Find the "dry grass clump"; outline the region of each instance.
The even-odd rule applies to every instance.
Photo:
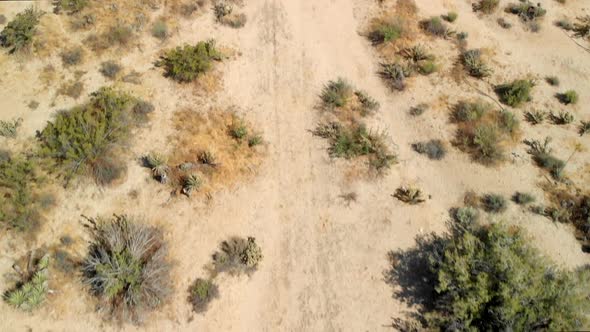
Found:
[[[574,36],[580,38],[586,39],[590,39],[590,15],[585,15],[587,16],[579,17],[578,16],[577,21],[573,26]]]
[[[98,219],[88,219],[91,241],[87,256],[83,264],[83,272],[85,283],[89,285],[91,293],[100,299],[99,310],[107,315],[120,321],[141,322],[144,312],[154,310],[162,304],[171,292],[170,269],[171,265],[168,259],[167,245],[163,238],[162,232],[157,228],[144,225],[126,216],[115,216],[108,220]]]
[[[121,49],[129,47],[133,40],[135,40],[135,34],[132,28],[129,26],[118,24],[108,28],[107,30],[98,35],[94,34],[85,39],[85,44],[95,52],[99,53],[112,47],[116,46]]]
[[[473,101],[461,101],[456,105],[452,115],[452,120],[458,124],[458,127],[454,144],[462,150],[471,154],[474,160],[486,165],[491,165],[496,164],[505,159],[504,152],[506,146],[515,142],[519,134],[519,122],[511,112],[505,111],[495,111],[491,105],[480,100]]]
[[[122,66],[116,62],[112,60],[108,60],[108,61],[103,62],[100,64],[100,68],[99,70],[102,75],[107,78],[112,80],[116,79],[118,75],[121,71],[122,70]]]
[[[233,109],[224,110],[213,109],[205,113],[201,113],[188,109],[175,112],[173,120],[176,132],[170,139],[173,153],[166,158],[159,156],[147,164],[152,170],[154,177],[162,182],[168,182],[182,193],[188,196],[196,191],[207,194],[220,188],[232,185],[255,172],[261,164],[265,150],[262,137],[250,124],[238,116]]]

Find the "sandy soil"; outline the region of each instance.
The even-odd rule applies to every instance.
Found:
[[[376,74],[380,60],[368,41],[361,35],[372,16],[380,10],[375,0],[298,1],[278,0],[247,0],[244,8],[249,20],[244,28],[236,30],[215,24],[210,13],[191,20],[179,20],[178,31],[162,45],[146,33],[141,46],[125,55],[105,54],[102,59],[119,58],[125,68],[143,73],[141,86],[118,83],[155,103],[156,111],[148,128],[139,130],[130,147],[128,176],[122,185],[104,189],[84,182],[74,188],[58,191],[59,202],[35,242],[23,242],[17,233],[0,233],[0,275],[6,275],[14,259],[32,248],[52,245],[65,233],[76,238],[75,250],[83,257],[87,238],[80,217],[124,213],[141,216],[165,229],[175,263],[173,274],[176,293],[160,312],[154,313],[143,327],[124,326],[124,330],[171,331],[365,331],[391,330],[392,319],[413,309],[393,296],[395,287],[385,282],[389,251],[413,246],[415,235],[445,230],[449,207],[460,205],[465,191],[496,192],[509,196],[519,189],[543,196],[539,183],[545,181],[520,144],[513,148],[512,161],[491,169],[472,162],[467,155],[453,148],[444,160],[436,163],[410,150],[413,142],[437,137],[449,142],[454,134],[447,104],[479,94],[467,84],[452,80],[450,73],[459,52],[443,40],[423,39],[444,64],[440,73],[416,79],[405,93],[391,92]],[[268,145],[268,156],[259,171],[247,181],[214,194],[211,202],[169,198],[169,190],[150,180],[148,172],[138,165],[137,158],[147,151],[167,148],[173,112],[187,106],[207,110],[209,105],[240,105],[242,115],[262,130]],[[590,119],[590,56],[550,23],[564,15],[590,14],[584,0],[569,0],[566,8],[553,1],[542,1],[548,12],[539,34],[528,33],[512,16],[513,30],[504,30],[496,24],[497,16],[478,18],[468,0],[417,0],[420,18],[454,10],[460,14],[455,29],[469,32],[469,46],[488,48],[495,53],[496,71],[489,81],[496,84],[530,74],[540,77],[558,74],[562,89],[575,88],[582,96],[574,111],[578,119]],[[352,164],[327,157],[325,142],[309,134],[320,117],[315,107],[322,85],[341,75],[379,100],[382,109],[368,121],[373,127],[387,129],[402,161],[382,178],[350,177]],[[5,54],[0,55],[0,119],[24,118],[17,141],[0,138],[1,145],[19,149],[56,111],[77,104],[72,98],[54,96],[58,86],[41,84],[39,73],[45,65],[52,62],[60,74],[61,66],[57,53],[45,59],[16,60]],[[49,304],[32,314],[22,313],[1,302],[0,331],[87,331],[118,330],[94,311],[95,302],[76,279],[57,286]],[[211,38],[241,54],[219,66],[224,85],[216,95],[204,97],[195,94],[194,88],[178,85],[163,77],[153,64],[161,49]],[[221,241],[232,235],[255,236],[263,249],[264,261],[253,277],[222,277],[219,281],[221,295],[204,315],[193,314],[186,299],[189,283],[205,273],[204,267]],[[511,204],[507,213],[494,219],[526,227],[533,243],[565,269],[590,263],[569,227],[534,216]],[[568,158],[576,142],[590,148],[590,136],[579,137],[573,125],[564,127],[547,124],[534,127],[522,121],[525,138],[554,137],[558,157]],[[391,197],[398,185],[417,184],[432,197],[422,206],[407,206]],[[580,186],[590,188],[590,158],[587,149],[574,156],[567,170]],[[83,65],[86,93],[108,83],[98,72],[99,59],[91,59]],[[540,83],[530,107],[559,108],[552,88]],[[408,108],[424,101],[436,105],[420,119],[408,116]],[[26,2],[0,3],[0,12],[10,18],[26,6]],[[359,197],[349,205],[339,196],[354,191]],[[26,106],[32,99],[41,103],[35,111]],[[0,291],[10,287],[2,278]],[[524,109],[516,114],[523,119]],[[137,199],[129,194],[137,190]]]

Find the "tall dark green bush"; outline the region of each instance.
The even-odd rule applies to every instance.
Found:
[[[111,154],[116,144],[123,144],[129,136],[131,129],[140,121],[135,119],[132,109],[139,101],[127,94],[116,90],[110,87],[105,87],[92,94],[91,99],[88,103],[75,107],[68,111],[62,111],[58,113],[53,121],[48,123],[44,130],[38,133],[38,138],[41,144],[40,155],[53,159],[69,179],[72,175],[83,172],[100,176],[94,179],[100,184],[108,184],[114,180],[117,174],[121,174],[118,158]]]
[[[166,52],[156,64],[158,66],[164,67],[165,75],[177,81],[185,83],[193,81],[200,75],[210,70],[212,66],[212,61],[219,61],[223,58],[221,54],[216,48],[213,40],[199,42],[195,45],[186,45]]]
[[[35,33],[42,14],[43,13],[31,7],[20,13],[18,13],[14,19],[8,23],[0,33],[0,45],[3,47],[8,49],[10,53],[14,53],[28,49],[32,44]]]

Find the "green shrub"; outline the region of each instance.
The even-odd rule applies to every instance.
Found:
[[[459,122],[476,121],[483,117],[483,115],[490,111],[492,109],[492,105],[489,104],[480,100],[474,101],[461,101],[455,106],[452,117],[454,121]]]
[[[434,36],[445,38],[453,34],[453,33],[442,20],[438,17],[431,17],[430,19],[422,21],[420,24],[423,30],[430,34]]]
[[[563,171],[565,167],[566,163],[564,161],[557,158],[552,155],[552,150],[550,146],[551,139],[550,137],[546,137],[543,143],[537,140],[526,140],[525,142],[529,147],[528,153],[532,155],[535,162],[538,166],[546,170],[557,180],[561,180],[563,177]]]
[[[11,121],[8,121],[0,120],[0,136],[8,138],[16,138],[18,129],[21,125],[23,121],[21,117]]]
[[[49,265],[49,255],[45,255],[38,260],[38,262],[21,276],[22,279],[16,288],[5,293],[4,298],[7,303],[21,310],[30,311],[37,308],[44,302],[49,291],[48,279],[49,279],[48,269]]]
[[[504,152],[500,142],[500,136],[497,127],[493,125],[479,125],[475,130],[472,143],[474,150],[474,155],[477,160],[485,164],[492,164],[503,159]]]
[[[210,302],[215,299],[219,297],[219,290],[217,285],[211,280],[209,280],[198,278],[189,289],[189,301],[192,305],[195,312],[200,313],[206,311]]]
[[[53,0],[54,8],[54,12],[60,14],[58,13],[65,12],[71,15],[79,12],[83,10],[88,4],[88,0]]]
[[[0,151],[0,221],[4,226],[15,229],[19,231],[33,231],[39,226],[41,218],[39,211],[39,196],[35,195],[42,180],[37,165],[34,160],[12,155],[4,151]]]
[[[449,12],[445,15],[442,15],[442,18],[446,21],[452,23],[456,21],[458,17],[458,14],[455,12],[451,12],[453,11]]]
[[[18,13],[14,19],[8,23],[0,33],[0,45],[3,47],[8,49],[10,53],[20,52],[29,49],[32,44],[34,36],[36,32],[38,24],[43,13],[31,7],[20,13]]]
[[[565,92],[557,95],[557,97],[561,103],[566,104],[564,105],[572,104],[576,104],[578,101],[579,97],[577,92],[573,90],[569,90]]]
[[[425,202],[425,200],[423,197],[422,190],[418,188],[412,187],[408,187],[405,186],[398,188],[394,194],[394,197],[405,203],[413,205],[419,204]]]
[[[427,155],[429,159],[435,160],[439,160],[443,159],[447,152],[445,146],[441,140],[431,140],[426,142],[420,142],[412,145],[412,146],[416,152]]]
[[[541,7],[540,4],[534,4],[527,0],[524,0],[519,3],[511,4],[506,7],[506,12],[511,13],[517,15],[524,21],[533,21],[540,17],[544,16],[546,14],[546,10]]]
[[[227,272],[232,275],[237,275],[244,273],[250,275],[257,270],[257,268],[263,257],[261,249],[256,242],[255,238],[249,236],[247,239],[239,237],[233,237],[227,241],[223,241],[220,248],[213,256],[213,260],[216,273]]]
[[[389,42],[394,41],[404,36],[406,23],[405,20],[398,17],[393,18],[388,20],[382,21],[375,25],[369,35],[370,40],[375,44],[380,44]]]
[[[129,136],[131,128],[138,123],[131,110],[138,101],[126,94],[109,87],[100,89],[92,94],[90,102],[73,108],[68,111],[62,111],[57,114],[54,120],[47,125],[38,135],[41,146],[40,154],[53,160],[66,174],[68,180],[74,175],[82,172],[100,174],[95,168],[105,165],[112,169],[112,161],[106,162],[110,158],[114,158],[113,153],[114,146],[125,142]],[[97,178],[97,182],[103,182]]]
[[[74,66],[75,65],[79,65],[83,60],[83,49],[80,47],[76,47],[65,51],[61,53],[62,63],[64,67]]]
[[[97,296],[100,300],[100,310],[106,312],[118,320],[124,321],[141,322],[143,311],[152,310],[160,306],[171,292],[170,271],[170,265],[167,255],[167,246],[159,229],[143,225],[125,216],[114,216],[111,220],[89,219],[91,240],[87,256],[83,263],[83,272],[85,283],[89,285],[93,295]]]
[[[262,136],[259,134],[255,134],[251,136],[250,136],[248,140],[248,146],[250,147],[254,147],[260,145],[264,142]]]
[[[222,57],[216,48],[213,40],[198,42],[195,46],[187,45],[169,51],[157,62],[157,66],[164,67],[166,76],[182,83],[194,81],[198,76],[210,70],[212,66],[212,61],[221,61]]]
[[[321,99],[324,106],[330,108],[340,107],[344,107],[353,94],[353,89],[351,85],[345,80],[339,77],[336,81],[329,81],[324,87],[320,96]]]
[[[529,193],[517,192],[513,195],[512,199],[514,202],[520,205],[526,205],[534,202],[535,201],[535,197]]]
[[[369,132],[364,125],[360,125],[344,126],[336,122],[331,122],[318,125],[312,134],[329,140],[330,145],[329,152],[332,157],[349,159],[361,156],[369,156],[369,162],[370,166],[379,171],[388,168],[397,161],[396,155],[392,153],[385,143],[385,135],[373,133]]]
[[[520,126],[520,122],[513,113],[509,111],[504,110],[500,112],[498,124],[499,128],[500,129],[505,132],[511,134],[515,134],[517,130],[518,130]]]
[[[586,268],[574,272],[562,270],[546,259],[533,247],[520,229],[514,227],[508,228],[499,223],[488,226],[454,231],[443,237],[418,239],[418,248],[393,255],[397,263],[392,272],[392,281],[402,283],[401,296],[409,297],[408,301],[418,301],[425,297],[418,297],[417,290],[432,296],[425,309],[425,320],[428,329],[447,331],[530,331],[539,330],[558,331],[583,329],[588,321],[586,313],[588,302],[588,272]],[[416,269],[425,269],[420,278],[411,278]],[[419,288],[416,282],[423,283]]]
[[[163,40],[167,39],[169,36],[168,26],[167,26],[166,22],[161,20],[157,20],[153,25],[151,30],[152,36],[158,39]]]
[[[479,2],[473,4],[473,10],[476,11],[482,12],[485,14],[490,14],[492,13],[498,8],[499,4],[499,0],[479,0]]]
[[[482,197],[481,201],[483,208],[486,212],[495,213],[499,213],[504,212],[507,208],[507,200],[503,196],[495,194],[487,194]]]
[[[433,61],[428,60],[426,61],[420,62],[418,65],[418,70],[420,74],[425,75],[429,75],[437,71],[439,69],[438,68],[437,64]]]
[[[477,49],[467,50],[468,51],[463,52],[462,57],[462,62],[465,68],[470,75],[477,78],[482,78],[487,77],[491,75],[493,71],[483,60],[481,54],[481,50]]]
[[[531,91],[534,86],[534,82],[531,80],[516,80],[512,82],[500,85],[496,87],[496,92],[499,97],[501,102],[507,105],[514,107],[518,107],[532,99],[530,95]]]
[[[453,219],[458,226],[464,229],[470,229],[477,225],[479,218],[479,212],[476,208],[467,206],[468,207],[463,207],[452,210],[451,213]]]

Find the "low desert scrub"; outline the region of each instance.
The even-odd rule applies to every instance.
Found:
[[[58,96],[59,95],[67,96],[76,100],[80,98],[84,90],[84,83],[79,80],[71,80],[64,82],[59,88],[57,92]]]
[[[547,76],[545,79],[548,84],[552,86],[558,86],[560,85],[560,81],[558,77],[556,76]]]
[[[119,24],[112,26],[105,31],[100,34],[93,34],[87,37],[84,42],[87,46],[95,52],[101,52],[110,48],[116,46],[121,48],[128,47],[134,39],[135,35],[132,28],[129,26]]]
[[[140,101],[127,94],[110,87],[104,87],[93,93],[89,102],[58,113],[53,121],[37,134],[41,145],[40,154],[54,161],[59,168],[58,172],[66,177],[66,184],[72,176],[79,173],[92,174],[97,183],[103,185],[112,183],[125,173],[125,165],[120,160],[121,152],[117,149],[127,141],[133,128],[139,124],[141,120],[136,118],[132,109]]]
[[[426,201],[424,197],[421,189],[415,187],[407,186],[402,186],[396,190],[393,196],[399,200],[405,203],[409,204],[414,205],[422,203]]]
[[[496,194],[487,194],[481,197],[481,204],[484,210],[487,212],[496,214],[504,212],[507,208],[507,200],[503,196]]]
[[[0,135],[1,137],[12,138],[16,138],[18,129],[21,125],[23,120],[21,119],[23,118],[18,118],[10,121],[0,120]]]
[[[31,253],[27,266],[23,271],[16,263],[13,267],[19,275],[19,281],[16,288],[8,291],[4,294],[4,300],[9,304],[21,310],[27,311],[31,311],[39,307],[46,299],[49,289],[49,255],[45,255],[38,259],[34,262],[35,259]]]
[[[458,15],[456,12],[452,12],[452,11],[446,14],[441,16],[445,21],[452,23],[456,21],[458,17]]]
[[[447,38],[453,35],[454,33],[440,17],[432,17],[428,19],[421,22],[420,23],[421,28],[430,35],[442,38]]]
[[[371,30],[369,34],[369,38],[375,45],[393,42],[406,36],[407,22],[404,18],[397,16],[393,16],[391,17],[385,18],[374,21],[372,25]]]
[[[538,166],[544,169],[549,172],[554,179],[558,180],[562,180],[564,176],[563,171],[566,165],[566,162],[552,155],[552,149],[550,146],[551,141],[552,141],[551,137],[546,137],[544,141],[542,142],[538,140],[526,140],[525,142],[529,147],[528,153],[532,155],[533,159]]]
[[[337,80],[328,82],[324,87],[320,95],[323,108],[332,111],[342,120],[353,120],[359,116],[365,116],[373,113],[378,110],[380,106],[378,102],[364,91],[355,89],[351,84],[342,78],[338,78]]]
[[[567,105],[572,104],[576,104],[578,101],[579,97],[578,93],[574,90],[569,90],[565,92],[557,94],[556,96],[559,101],[563,104]]]
[[[423,114],[428,110],[429,106],[428,104],[422,103],[423,104],[419,104],[410,108],[409,113],[411,116],[415,116],[415,117],[419,116]]]
[[[428,75],[438,70],[438,66],[435,61],[435,56],[431,54],[426,50],[424,46],[420,45],[415,45],[415,46],[402,50],[402,55],[408,62],[408,66],[412,67],[408,72],[410,77],[411,73],[410,72],[416,71],[423,75]]]
[[[367,156],[369,166],[373,169],[380,171],[390,168],[393,164],[397,162],[397,156],[391,152],[386,143],[387,137],[385,133],[380,133],[370,132],[363,124],[353,123],[348,125],[344,125],[339,122],[328,122],[319,124],[313,132],[314,135],[328,140],[330,145],[328,150],[331,157],[351,159],[363,156]]]
[[[82,63],[84,54],[83,49],[80,47],[74,47],[74,48],[63,51],[61,54],[62,63],[64,67],[76,66]]]
[[[590,121],[581,121],[579,128],[579,132],[580,136],[582,136],[586,134],[590,133]]]
[[[186,45],[167,51],[155,65],[165,68],[165,76],[169,77],[181,83],[192,82],[200,75],[210,70],[214,61],[222,61],[222,55],[217,49],[213,40],[199,42],[195,45]]]
[[[478,223],[480,215],[479,211],[476,207],[466,206],[458,208],[451,210],[451,215],[453,220],[456,224],[464,229],[469,229]]]
[[[237,182],[254,174],[262,162],[265,151],[265,145],[262,135],[256,130],[254,126],[239,116],[234,109],[223,110],[214,108],[206,112],[198,112],[188,109],[176,112],[173,119],[176,131],[171,137],[172,153],[159,164],[168,170],[167,175],[170,185],[177,189],[179,193],[187,195],[196,192],[207,195],[221,188],[233,185]],[[153,174],[157,178],[162,179],[158,174]]]
[[[393,62],[383,63],[381,65],[380,75],[392,89],[401,91],[405,89],[407,85],[407,79],[414,75],[416,73],[423,75],[429,75],[438,70],[438,66],[435,61],[436,60],[435,56],[427,52],[424,46],[420,45],[416,45],[411,47],[403,49],[400,53],[402,58],[394,60]]]
[[[88,6],[89,2],[88,0],[53,0],[54,8],[54,12],[57,14],[64,12],[70,15],[77,13],[81,11]]]
[[[234,4],[229,0],[217,0],[213,7],[213,10],[216,18],[219,23],[229,26],[233,28],[241,28],[246,24],[247,18],[244,13],[238,13],[235,11]]]
[[[42,203],[43,179],[36,163],[33,159],[11,154],[5,151],[0,151],[0,224],[4,227],[28,232],[36,230],[42,219],[41,212],[44,207]]]
[[[172,290],[170,275],[170,269],[171,265],[168,259],[167,245],[163,238],[162,232],[157,228],[147,226],[126,216],[115,216],[110,219],[88,219],[91,239],[87,256],[83,263],[83,274],[85,282],[90,288],[91,293],[100,300],[99,310],[120,321],[141,322],[144,313],[160,307]]]
[[[167,163],[167,159],[160,154],[156,153],[150,153],[143,157],[143,162],[144,166],[150,168],[153,178],[165,185],[168,181],[168,176],[170,172],[170,168]]]
[[[33,42],[34,37],[37,31],[37,26],[43,13],[31,7],[16,15],[14,19],[8,23],[0,33],[0,46],[8,49],[9,53],[17,53],[29,50]]]
[[[152,36],[162,41],[168,38],[170,34],[168,26],[165,20],[157,20],[153,23],[151,31]]]
[[[462,101],[457,104],[452,115],[452,120],[458,124],[458,129],[456,135],[455,144],[462,150],[471,154],[473,159],[485,165],[493,165],[505,159],[504,152],[505,146],[515,141],[519,134],[519,122],[511,112],[505,111],[494,111],[491,105],[480,100],[476,100],[470,102]]]
[[[514,3],[507,6],[505,12],[517,15],[523,22],[528,22],[536,20],[541,17],[545,16],[546,10],[541,7],[540,3],[534,4],[527,0],[522,0],[518,3]]]
[[[529,122],[534,125],[542,124],[547,117],[548,112],[544,111],[538,110],[533,110],[525,113],[525,119]]]
[[[121,64],[120,66],[117,62],[110,60],[109,61],[101,62],[99,72],[105,77],[112,80],[116,79],[116,78],[121,71],[122,69]]]
[[[189,300],[195,312],[200,313],[205,312],[208,308],[210,302],[219,297],[219,291],[218,287],[213,280],[207,279],[197,278],[194,283],[190,286],[189,291]]]
[[[561,111],[558,113],[550,112],[550,117],[553,123],[557,125],[564,125],[572,123],[575,119],[573,114],[567,111]]]
[[[492,68],[486,63],[482,57],[482,51],[479,49],[472,49],[464,52],[461,56],[461,60],[465,69],[468,73],[470,75],[477,78],[482,78],[490,76],[493,72]]]
[[[532,90],[535,85],[534,81],[526,79],[520,79],[512,82],[499,85],[494,88],[499,97],[501,102],[512,107],[518,107],[532,100],[531,94]]]
[[[238,237],[233,237],[228,240],[221,243],[220,250],[213,255],[214,272],[217,274],[226,272],[232,275],[237,275],[244,274],[250,275],[256,271],[263,258],[262,251],[256,242],[255,238],[251,237],[246,238]]]
[[[543,256],[531,243],[527,235],[516,226],[508,227],[499,222],[486,226],[476,223],[464,227],[451,222],[449,232],[441,236],[437,235],[422,236],[418,238],[416,248],[391,253],[392,267],[388,280],[402,289],[396,294],[406,301],[426,304],[420,315],[422,326],[417,326],[417,330],[493,331],[498,330],[531,331],[538,329],[551,331],[576,330],[584,329],[588,321],[585,309],[589,303],[588,296],[589,273],[586,267],[572,271],[563,270]]]
[[[380,75],[387,83],[392,89],[401,91],[405,89],[407,85],[406,79],[413,74],[413,70],[410,66],[402,64],[398,62],[392,63],[386,63],[382,64],[381,68]]]
[[[513,202],[520,205],[527,205],[536,201],[535,197],[531,194],[523,192],[516,192],[512,197]]]
[[[413,149],[417,152],[421,154],[425,154],[429,159],[436,160],[440,160],[444,158],[447,152],[444,143],[440,140],[431,140],[429,141],[416,143],[412,145]]]
[[[505,29],[511,29],[512,27],[512,23],[511,23],[504,18],[502,17],[501,17],[497,19],[497,21],[498,25]]]
[[[485,14],[490,14],[494,12],[497,9],[499,5],[499,0],[478,0],[477,2],[473,4],[473,11],[477,12],[481,12]]]

